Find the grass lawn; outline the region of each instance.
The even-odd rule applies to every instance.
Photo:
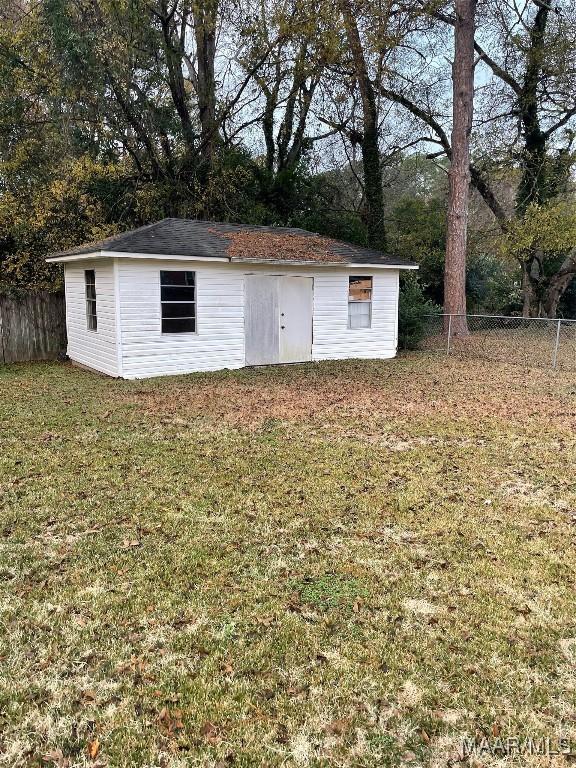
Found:
[[[319,364],[129,382],[111,380],[60,363],[0,367],[0,764],[8,766],[203,766],[444,766],[461,758],[461,737],[571,737],[576,751],[576,496],[575,467],[576,385],[573,375],[421,354],[390,361]],[[513,765],[551,765],[549,758],[521,757]],[[499,758],[484,756],[477,765],[501,765]]]

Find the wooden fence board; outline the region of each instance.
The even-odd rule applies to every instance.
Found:
[[[49,359],[55,358],[66,349],[66,330],[64,297],[62,293],[41,292],[18,297],[0,296],[0,361],[5,363]]]

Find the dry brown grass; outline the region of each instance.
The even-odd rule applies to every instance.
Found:
[[[451,337],[451,355],[465,359],[474,359],[515,365],[523,369],[532,369],[541,368],[549,371],[553,365],[557,333],[557,321],[540,319],[496,318],[492,319],[472,316],[468,319],[470,333],[465,337]],[[561,323],[556,356],[556,367],[561,370],[576,372],[576,323],[565,321]],[[423,340],[421,345],[423,350],[435,350],[441,353],[446,350],[447,338],[439,333],[441,318],[429,318],[429,336]],[[513,327],[513,323],[520,323],[519,327]]]
[[[570,373],[533,370],[511,365],[491,365],[485,361],[414,354],[382,366],[343,362],[336,366],[319,368],[298,366],[273,369],[255,369],[239,377],[235,375],[200,376],[191,381],[180,379],[167,388],[154,382],[146,382],[128,395],[148,412],[162,417],[177,416],[187,419],[205,417],[220,420],[224,423],[256,428],[269,419],[322,424],[359,419],[357,426],[360,433],[380,419],[393,418],[396,423],[414,417],[431,416],[453,422],[493,418],[531,427],[534,421],[569,429],[576,428],[576,413],[574,402],[576,383]]]
[[[134,382],[115,381],[61,364],[0,367],[0,629],[0,766],[216,768],[374,768],[382,766],[462,766],[462,738],[487,735],[576,738],[574,576],[576,572],[575,387],[570,375],[415,354],[392,361],[357,361],[230,372]],[[483,757],[477,765],[554,766],[546,757]]]

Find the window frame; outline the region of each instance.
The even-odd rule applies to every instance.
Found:
[[[197,274],[196,270],[173,268],[161,268],[158,275],[160,314],[160,336],[177,337],[194,335],[198,335],[197,286]],[[163,273],[172,273],[188,273],[193,275],[193,282],[192,286],[187,286],[193,288],[193,301],[184,301],[166,300],[162,299],[162,287],[186,287],[181,284],[164,284],[162,278]],[[166,304],[192,304],[194,314],[179,318],[171,318],[163,316],[163,306]],[[194,330],[176,331],[164,331],[163,326],[164,320],[173,320],[176,319],[192,319],[194,322]]]
[[[374,275],[368,275],[348,274],[348,300],[347,307],[348,311],[347,326],[349,330],[368,330],[372,328],[372,310],[374,290]],[[351,324],[350,304],[368,304],[368,324],[354,329]],[[352,280],[370,280],[370,299],[352,299],[350,291]]]
[[[84,285],[85,303],[86,325],[86,329],[91,332],[98,332],[98,310],[96,284],[96,269],[84,269]],[[89,282],[89,273],[93,278]],[[93,292],[88,290],[93,288]],[[93,304],[93,311],[89,311],[92,309]]]

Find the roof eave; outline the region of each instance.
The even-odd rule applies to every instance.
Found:
[[[285,259],[269,259],[265,258],[259,259],[253,258],[233,257],[229,260],[233,263],[284,265],[326,267],[378,269],[399,269],[416,270],[420,268],[417,264],[371,263],[362,262],[338,261],[305,260]]]
[[[54,254],[45,258],[45,261],[49,263],[61,263],[80,260],[100,258],[103,252],[101,251],[92,251],[88,252],[75,254],[68,254],[64,253],[60,254]]]
[[[92,252],[72,254],[57,254],[47,257],[46,261],[50,263],[62,263],[102,258],[130,258],[143,259],[166,260],[196,261],[215,262],[228,262],[231,260],[227,257],[211,256],[200,256],[176,254],[167,254],[143,253],[132,251],[123,251],[101,250]]]
[[[128,258],[162,260],[193,261],[263,265],[302,266],[347,268],[409,270],[415,270],[419,268],[417,264],[403,263],[405,264],[366,262],[332,261],[322,261],[310,259],[269,259],[265,258],[259,259],[255,258],[208,256],[200,256],[176,254],[161,254],[126,251],[100,250],[73,254],[56,254],[45,259],[49,263],[66,263],[104,258]]]

